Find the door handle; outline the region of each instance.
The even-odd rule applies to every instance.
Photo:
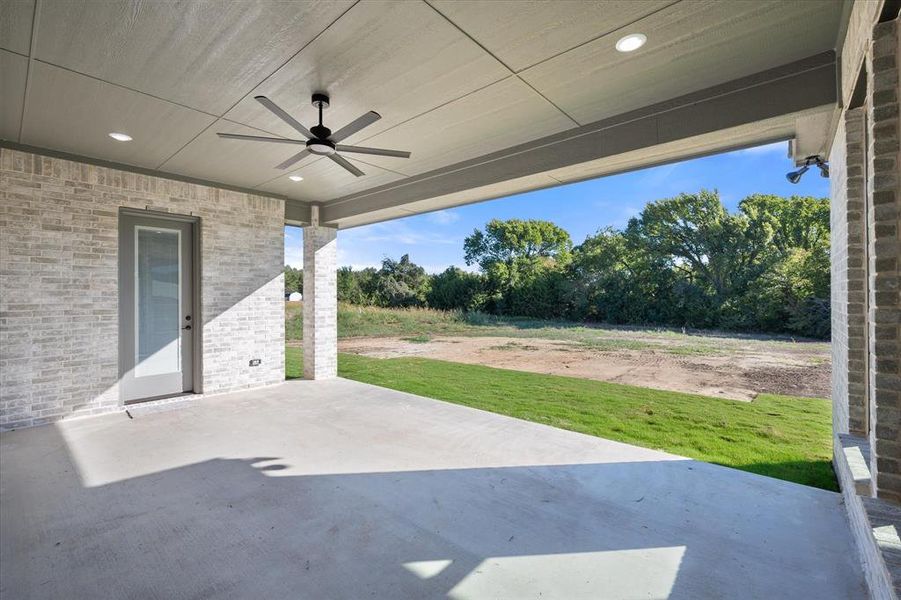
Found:
[[[191,325],[188,325],[182,328],[184,330],[190,330],[192,329]]]

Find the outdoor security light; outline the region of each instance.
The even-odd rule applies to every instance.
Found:
[[[800,169],[796,171],[790,172],[786,175],[786,177],[790,183],[794,184],[798,183],[805,172],[809,170],[809,167],[805,165],[805,166]]]
[[[816,165],[819,169],[822,177],[827,178],[829,177],[829,170],[828,163],[824,161],[818,156],[810,156],[805,159],[804,166],[797,170],[787,173],[786,177],[789,182],[796,185],[801,179],[804,173],[808,171],[811,165]]]

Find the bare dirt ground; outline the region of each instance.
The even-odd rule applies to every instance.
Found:
[[[831,367],[827,344],[753,338],[730,338],[695,336],[688,342],[677,336],[644,335],[639,331],[593,342],[515,337],[433,337],[429,339],[390,337],[341,339],[338,350],[381,358],[413,356],[541,373],[564,375],[751,402],[760,393],[766,393],[825,398],[829,396]]]

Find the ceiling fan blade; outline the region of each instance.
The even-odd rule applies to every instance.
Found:
[[[284,170],[298,162],[310,154],[309,150],[305,148],[305,149],[292,156],[282,163],[276,166],[276,169]]]
[[[265,142],[271,142],[291,144],[306,144],[306,141],[283,138],[236,134],[228,133],[216,133],[220,138],[252,141]]]
[[[265,96],[255,96],[255,99],[274,114],[297,131],[307,138],[312,138],[313,136],[309,130]]]
[[[357,177],[365,175],[365,173],[360,170],[355,166],[351,163],[342,157],[336,154],[332,154],[327,157]]]
[[[408,158],[412,155],[410,152],[394,150],[344,145],[336,145],[336,150],[343,152],[357,153],[373,155],[386,156],[402,158]]]
[[[334,142],[338,142],[350,136],[377,121],[382,117],[374,111],[369,111],[363,115],[332,134],[330,140]]]

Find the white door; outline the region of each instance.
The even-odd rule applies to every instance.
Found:
[[[193,391],[193,337],[195,322],[193,313],[193,223],[156,217],[125,214],[120,216],[120,274],[119,278],[120,318],[120,382],[123,398],[126,402],[173,395]]]

